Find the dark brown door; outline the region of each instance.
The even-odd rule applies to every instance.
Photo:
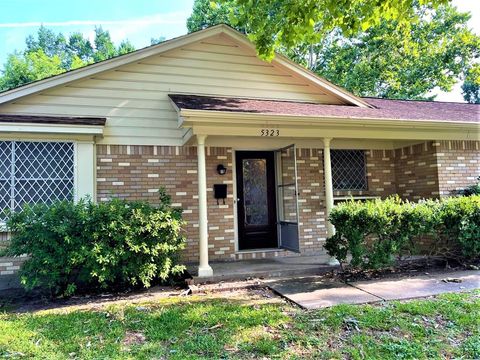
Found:
[[[238,202],[237,211],[238,215],[239,247],[240,250],[265,248],[278,248],[275,185],[274,152],[264,151],[237,151],[236,156],[237,196]]]

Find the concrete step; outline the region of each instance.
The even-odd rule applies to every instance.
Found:
[[[262,259],[248,260],[229,262],[215,262],[209,263],[213,270],[213,276],[200,278],[196,276],[196,265],[192,264],[187,267],[190,274],[194,277],[195,283],[212,283],[224,281],[230,281],[243,280],[253,278],[273,278],[295,276],[320,275],[339,267],[327,265],[328,258],[324,256],[299,256],[295,257],[287,257],[267,259]]]

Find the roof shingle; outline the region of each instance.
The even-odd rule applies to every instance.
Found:
[[[47,124],[52,124],[75,125],[89,125],[104,126],[106,122],[106,118],[98,117],[77,117],[55,116],[31,115],[2,114],[1,114],[0,115],[0,123],[24,123]]]
[[[345,105],[330,105],[300,102],[257,99],[236,98],[170,94],[169,96],[179,109],[237,112],[271,115],[284,115],[312,117],[366,119],[378,119],[401,120],[471,123],[480,123],[480,105],[461,103],[428,101],[394,100],[375,98],[364,98],[373,108],[367,108]]]

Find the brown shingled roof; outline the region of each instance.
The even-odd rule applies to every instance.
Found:
[[[171,94],[169,96],[179,109],[237,112],[271,115],[285,115],[315,117],[366,119],[382,119],[449,122],[480,123],[480,105],[461,103],[425,101],[393,100],[374,98],[363,98],[375,108],[366,108],[344,105],[331,105],[286,101],[255,99],[216,97],[189,95]]]
[[[0,123],[24,123],[47,124],[53,124],[76,125],[91,125],[104,126],[106,122],[106,118],[96,117],[73,117],[57,116],[23,115],[0,114]]]

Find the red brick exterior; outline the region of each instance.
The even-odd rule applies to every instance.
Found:
[[[454,195],[456,191],[474,183],[480,174],[480,142],[476,141],[431,141],[395,150],[397,193],[403,197],[412,200],[418,200],[422,198],[436,198]]]
[[[436,149],[431,141],[402,148],[395,150],[395,172],[396,190],[399,195],[403,198],[411,200],[417,200],[424,198],[438,197],[438,174],[436,156]]]
[[[476,182],[476,177],[480,176],[480,142],[476,141],[440,141],[433,144],[437,150],[436,153],[438,167],[439,191],[440,196],[448,196],[458,190],[466,187]]]

